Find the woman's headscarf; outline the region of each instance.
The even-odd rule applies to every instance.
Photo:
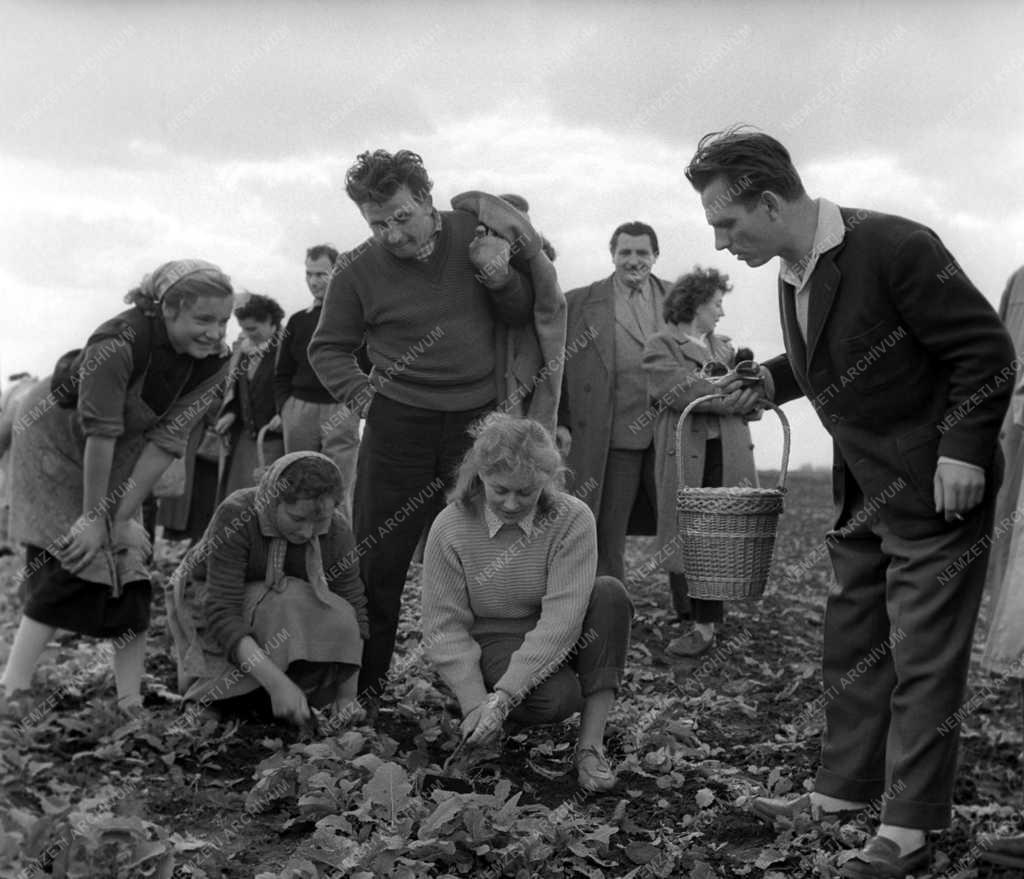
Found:
[[[327,462],[337,470],[337,466],[328,456],[312,451],[297,451],[278,458],[266,469],[257,486],[255,502],[261,533],[266,537],[282,537],[277,525],[276,510],[287,487],[283,477],[285,471],[293,464],[306,459],[318,459]]]
[[[197,292],[202,292],[204,288],[213,294],[231,292],[230,278],[217,266],[207,261],[199,259],[185,259],[166,262],[150,273],[144,276],[138,287],[128,293],[125,297],[126,302],[135,304],[148,314],[155,314],[168,291],[177,284],[184,280],[198,288]]]
[[[254,503],[256,508],[261,534],[270,540],[266,572],[266,585],[281,590],[286,584],[284,565],[288,542],[278,529],[276,510],[287,487],[283,479],[284,472],[294,463],[309,458],[321,459],[338,468],[330,458],[320,453],[309,451],[300,451],[287,454],[276,460],[261,477],[257,490]],[[319,598],[329,604],[330,600],[324,571],[319,537],[330,529],[330,520],[324,531],[314,535],[305,545],[306,553],[305,557],[307,578]]]

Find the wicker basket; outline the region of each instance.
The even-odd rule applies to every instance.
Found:
[[[775,404],[765,403],[780,419],[784,438],[782,462],[777,488],[772,489],[741,487],[689,487],[685,485],[684,466],[683,429],[686,418],[696,405],[725,395],[707,395],[694,400],[682,413],[676,425],[677,491],[677,539],[681,544],[682,558],[690,597],[699,599],[732,600],[759,598],[764,592],[772,557],[779,515],[782,511],[790,447],[790,428],[785,416]]]

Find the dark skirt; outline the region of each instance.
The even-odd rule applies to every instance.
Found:
[[[109,638],[144,632],[149,627],[152,593],[152,584],[148,579],[132,581],[124,585],[121,596],[115,599],[109,586],[81,579],[63,568],[57,559],[42,548],[26,545],[25,587],[28,595],[23,615],[37,622],[94,637]]]

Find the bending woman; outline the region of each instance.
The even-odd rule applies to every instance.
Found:
[[[462,732],[472,746],[494,738],[507,716],[522,724],[558,722],[582,710],[576,760],[579,784],[587,790],[607,790],[615,785],[615,777],[603,750],[606,721],[624,672],[633,609],[621,583],[612,577],[595,577],[597,562],[596,530],[592,513],[582,500],[560,491],[561,458],[548,431],[532,420],[496,413],[488,416],[477,430],[475,442],[460,468],[450,502],[433,524],[426,543],[423,573],[423,620],[425,653],[456,697],[463,713]]]
[[[132,710],[140,704],[145,639],[150,617],[151,586],[145,561],[149,546],[137,512],[172,459],[182,455],[191,429],[218,400],[227,365],[227,352],[223,340],[233,301],[231,282],[216,266],[201,260],[181,260],[161,265],[124,298],[133,306],[98,327],[80,352],[63,357],[53,381],[43,381],[26,395],[14,433],[12,480],[12,535],[27,546],[25,575],[28,598],[2,680],[7,695],[28,689],[40,655],[58,627],[95,637],[115,638],[113,661],[119,706]]]
[[[353,536],[342,510],[343,489],[341,473],[331,459],[319,453],[303,451],[282,456],[270,466],[256,487],[236,490],[219,505],[202,541],[188,554],[167,585],[168,622],[177,647],[179,685],[187,701],[201,709],[210,705],[229,710],[249,709],[273,711],[273,716],[300,724],[310,719],[310,707],[333,707],[343,719],[354,719],[361,713],[355,701],[358,671],[367,630],[366,602]]]

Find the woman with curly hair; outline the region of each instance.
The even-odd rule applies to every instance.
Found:
[[[224,401],[216,425],[217,431],[226,435],[228,451],[222,475],[219,497],[224,497],[237,489],[256,485],[257,479],[255,473],[258,463],[257,441],[260,430],[265,427],[274,438],[265,438],[263,443],[264,463],[269,465],[284,452],[280,417],[277,413],[274,392],[275,357],[280,344],[284,311],[272,297],[253,293],[234,312],[243,334],[233,354]]]
[[[139,707],[146,631],[150,617],[151,586],[145,562],[149,546],[138,515],[142,503],[173,459],[181,456],[193,427],[218,400],[228,361],[224,337],[234,298],[230,281],[218,267],[201,260],[179,260],[161,265],[124,298],[132,307],[99,326],[83,349],[63,356],[52,379],[40,383],[25,397],[14,431],[12,481],[12,536],[27,546],[25,575],[28,599],[1,682],[7,697],[29,689],[38,658],[58,627],[114,641],[113,662],[119,707],[132,711]]]
[[[666,297],[663,309],[667,330],[652,335],[646,343],[643,358],[649,396],[660,408],[654,431],[656,484],[658,488],[658,554],[667,570],[674,608],[681,619],[692,618],[692,629],[668,644],[668,652],[682,656],[698,656],[714,644],[716,627],[724,618],[724,602],[690,598],[676,528],[677,465],[676,460],[676,426],[682,410],[701,396],[725,393],[725,397],[700,403],[689,416],[684,434],[685,460],[683,464],[686,485],[698,487],[758,485],[748,421],[739,414],[751,390],[739,390],[743,382],[730,380],[729,373],[737,358],[729,338],[713,333],[724,312],[721,298],[731,289],[727,276],[714,269],[697,268],[677,280]],[[704,377],[706,364],[715,363],[724,379]]]
[[[423,571],[423,620],[425,653],[461,704],[463,737],[474,746],[495,738],[507,716],[521,724],[552,723],[582,711],[576,757],[579,784],[588,791],[609,790],[617,780],[603,749],[606,722],[622,678],[629,642],[632,607],[622,584],[613,577],[596,577],[597,553],[595,520],[586,503],[561,491],[562,460],[551,435],[535,421],[494,412],[484,419],[460,468],[450,502],[434,522],[427,539]]]

